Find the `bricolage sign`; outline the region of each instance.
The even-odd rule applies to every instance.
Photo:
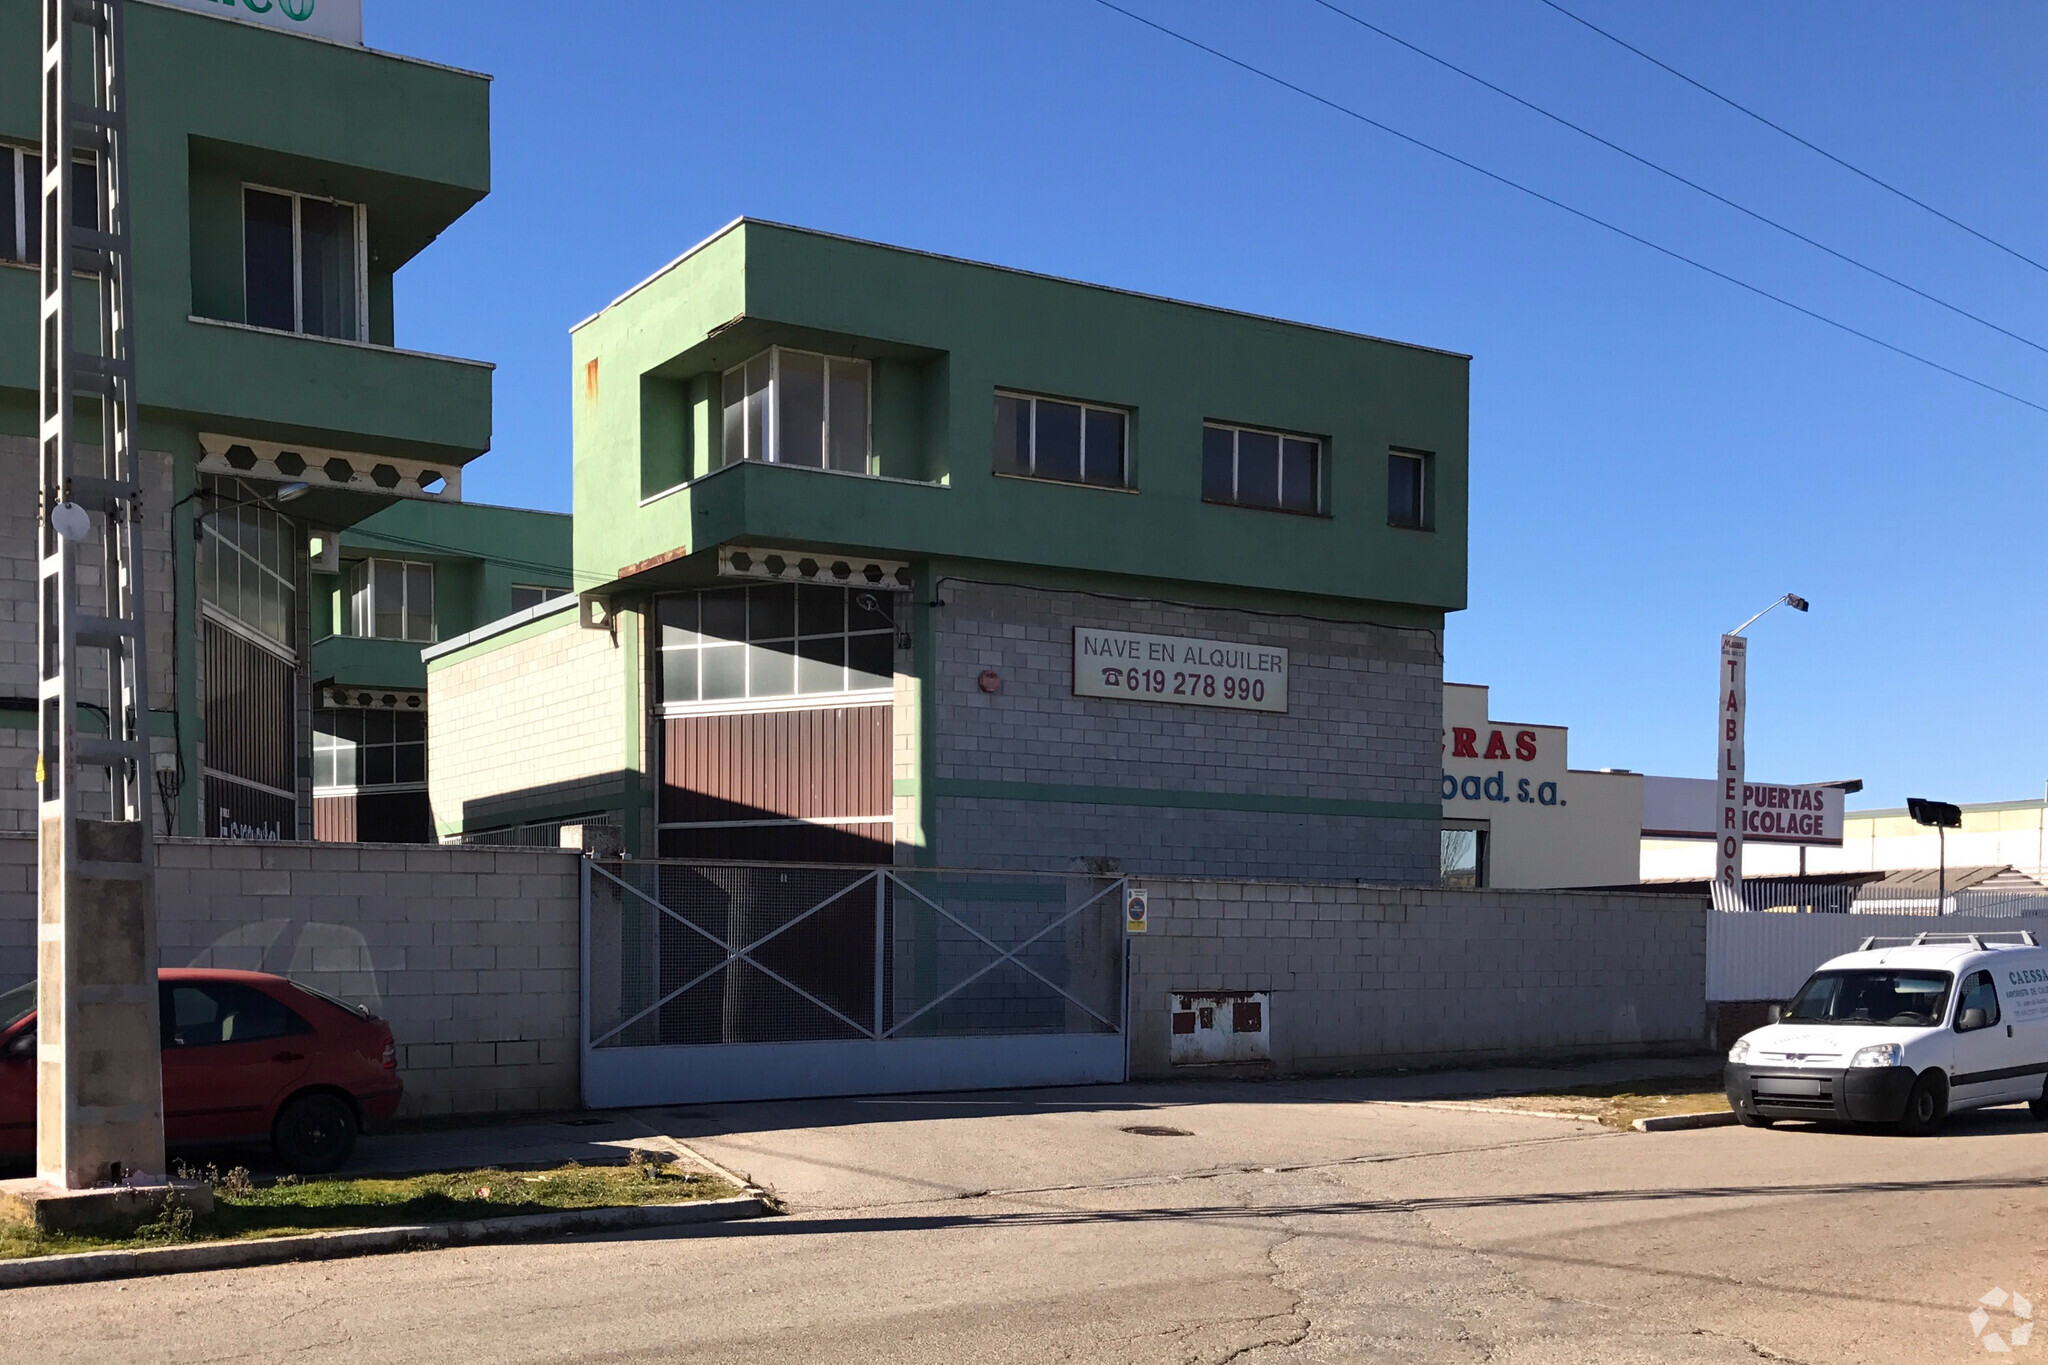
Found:
[[[1073,693],[1078,696],[1278,713],[1288,710],[1288,651],[1281,647],[1192,637],[1166,636],[1076,627],[1074,634]]]

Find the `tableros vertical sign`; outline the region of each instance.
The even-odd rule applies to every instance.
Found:
[[[1745,765],[1746,697],[1746,639],[1738,635],[1722,635],[1721,658],[1717,691],[1718,704],[1716,786],[1716,870],[1713,897],[1718,908],[1741,908],[1742,855],[1745,831],[1743,817]]]
[[[362,0],[156,0],[156,2],[223,17],[230,17],[282,30],[361,46],[363,42],[362,23]]]

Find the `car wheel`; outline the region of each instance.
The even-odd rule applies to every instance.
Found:
[[[2048,1081],[2044,1081],[2043,1093],[2028,1102],[2030,1113],[2035,1120],[2041,1122],[2048,1122]]]
[[[273,1129],[273,1150],[279,1162],[297,1174],[322,1174],[333,1171],[345,1163],[354,1150],[357,1134],[357,1122],[352,1106],[332,1094],[316,1093],[296,1097],[282,1110]]]
[[[1904,1114],[1899,1122],[1900,1129],[1909,1135],[1920,1136],[1930,1135],[1938,1129],[1946,1114],[1946,1085],[1938,1072],[1930,1071],[1917,1080],[1908,1097]]]
[[[1769,1128],[1775,1123],[1775,1119],[1748,1112],[1737,1110],[1735,1115],[1740,1126],[1755,1128]]]

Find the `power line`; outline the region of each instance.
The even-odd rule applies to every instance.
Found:
[[[1825,254],[1944,309],[2047,355],[2048,347],[1907,282],[1744,205],[1423,48],[1327,0],[1309,0],[1313,3],[1620,155]]]
[[[1128,9],[1110,0],[1095,2],[1160,33],[1341,114],[1569,214],[1760,297],[1905,358],[2047,415],[2048,407],[2028,399],[1826,315],[1651,240],[1405,132]]]
[[[1586,19],[1554,0],[1540,0],[1550,8],[1709,96],[1870,183],[1877,186],[1987,244],[2038,270],[2048,273],[2048,266],[1950,215],[1895,185],[1831,152]]]

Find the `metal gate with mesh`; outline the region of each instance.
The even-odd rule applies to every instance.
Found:
[[[901,868],[585,859],[583,898],[583,1096],[594,1107],[1119,1081],[1126,1075],[1123,878],[1077,874],[962,872]]]

